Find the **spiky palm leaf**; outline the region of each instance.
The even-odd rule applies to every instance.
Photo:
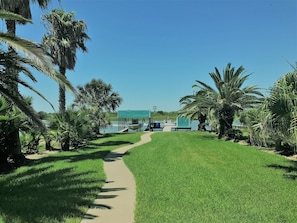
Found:
[[[32,20],[25,18],[18,14],[13,13],[8,11],[0,10],[0,18],[7,20],[19,20],[19,21],[23,20],[25,22],[33,24]],[[12,2],[11,0],[10,2]]]
[[[24,62],[32,67],[45,74],[59,83],[64,85],[70,90],[74,92],[76,92],[74,88],[66,78],[55,70],[50,55],[48,55],[46,51],[45,51],[38,45],[28,40],[14,36],[1,32],[0,33],[0,41],[1,41],[7,44],[25,56],[25,58],[22,58],[23,62]],[[15,58],[11,58],[12,60]]]

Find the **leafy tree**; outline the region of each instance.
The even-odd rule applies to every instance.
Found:
[[[236,71],[235,68],[231,67],[231,63],[228,63],[222,74],[221,74],[217,68],[215,68],[215,72],[212,72],[209,74],[213,81],[216,88],[214,88],[207,84],[201,81],[196,80],[197,84],[193,85],[193,88],[199,88],[195,95],[195,102],[197,109],[202,109],[206,108],[214,113],[219,122],[219,133],[218,137],[220,138],[225,135],[228,135],[228,131],[232,129],[232,125],[236,112],[240,111],[246,108],[252,108],[253,106],[262,102],[262,94],[256,86],[251,86],[243,87],[244,82],[247,80],[250,75],[243,75],[244,69],[241,65]]]
[[[122,101],[118,93],[114,92],[111,84],[107,84],[103,81],[94,79],[90,81],[92,82],[87,83],[83,86],[78,86],[78,93],[74,101],[73,106],[78,106],[84,110],[88,111],[90,116],[94,123],[94,128],[96,133],[100,135],[100,127],[104,126],[107,122],[104,112],[108,112],[113,111],[119,106]]]
[[[85,40],[90,39],[86,32],[86,23],[82,20],[75,20],[75,12],[66,12],[62,9],[53,9],[50,13],[43,16],[43,21],[47,31],[42,40],[43,44],[52,56],[55,64],[59,67],[59,70],[62,75],[66,76],[66,69],[73,70],[76,64],[76,53],[77,49],[81,49],[83,52],[87,52],[87,49],[85,45]],[[59,112],[64,113],[66,109],[66,105],[65,90],[64,86],[60,85],[59,88]]]

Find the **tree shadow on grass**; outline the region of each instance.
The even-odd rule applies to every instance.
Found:
[[[86,160],[91,160],[102,159],[111,151],[107,150],[103,150],[105,151],[98,151],[86,153],[81,152],[83,153],[76,152],[72,154],[73,153],[69,152],[69,155],[59,156],[58,154],[57,156],[53,155],[36,160],[32,161],[30,165],[30,166],[45,163],[49,163],[58,161],[77,162],[83,161]]]
[[[72,217],[76,217],[80,218],[84,215],[82,207],[86,208],[90,208],[104,183],[104,179],[100,179],[94,180],[94,174],[98,173],[91,168],[84,171],[77,169],[80,161],[85,161],[89,160],[95,162],[101,160],[111,151],[103,151],[73,152],[69,152],[61,156],[58,154],[31,161],[24,171],[17,171],[4,175],[0,179],[0,195],[1,199],[0,206],[0,222],[2,217],[4,222],[16,222],[14,221],[36,223],[47,222],[65,222],[65,216]],[[54,164],[59,162],[65,162],[57,166],[63,166],[58,168]]]
[[[284,175],[283,173],[284,178],[288,179],[295,180],[297,179],[297,162],[295,161],[288,161],[289,163],[289,165],[272,164],[266,166],[270,168],[280,169],[285,171]]]
[[[98,143],[94,142],[90,142],[89,141],[88,146],[111,146],[126,145],[133,144],[132,142],[128,141],[107,141],[106,142]]]
[[[107,138],[119,135],[126,134],[131,134],[129,133],[118,133],[114,132],[116,133],[103,133],[100,138]]]
[[[201,135],[200,137],[205,139],[209,139],[214,140],[212,139],[217,139],[217,135],[211,134],[207,135]]]
[[[4,222],[13,222],[17,219],[21,222],[29,222],[33,223],[48,222],[65,222],[65,216],[78,217],[82,217],[84,213],[80,209],[82,206],[87,207],[93,204],[84,197],[96,197],[97,193],[100,189],[99,184],[104,179],[95,181],[85,177],[94,172],[90,171],[77,173],[74,168],[54,169],[52,165],[34,167],[20,173],[14,173],[6,177],[0,181],[0,194],[1,200],[0,205],[0,209]]]
[[[65,222],[65,217],[81,218],[85,214],[82,207],[87,208],[92,207],[93,203],[92,198],[96,198],[104,182],[104,179],[94,180],[92,176],[96,171],[90,171],[78,172],[74,163],[77,162],[89,160],[102,160],[110,151],[108,150],[98,151],[98,145],[109,146],[127,144],[134,144],[127,141],[111,141],[102,143],[91,143],[83,150],[78,150],[73,152],[69,152],[62,155],[53,155],[36,160],[29,160],[28,169],[23,171],[13,172],[0,178],[0,195],[1,199],[0,206],[0,222],[2,217],[3,222],[28,222],[32,223],[51,222]],[[58,169],[52,164],[60,161],[65,163],[65,167]],[[70,167],[67,167],[67,163],[73,163]],[[109,207],[100,207],[104,209]],[[85,199],[87,197],[92,199]]]

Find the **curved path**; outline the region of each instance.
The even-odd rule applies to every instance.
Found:
[[[154,132],[149,132],[142,135],[140,141],[131,145],[125,146],[115,150],[108,154],[104,159],[104,168],[107,178],[106,183],[101,190],[100,194],[97,197],[93,205],[88,211],[81,222],[82,223],[92,223],[96,222],[105,223],[134,223],[134,212],[136,197],[136,189],[135,182],[134,178],[132,174],[123,162],[122,158],[126,152],[130,149],[135,147],[146,143],[151,141],[150,135]]]

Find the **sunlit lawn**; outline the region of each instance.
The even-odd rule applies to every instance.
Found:
[[[58,223],[62,222],[75,223],[80,222],[83,215],[96,197],[104,183],[105,177],[102,158],[110,151],[116,148],[139,141],[141,133],[133,134],[112,134],[89,143],[88,146],[79,150],[70,152],[63,152],[32,162],[30,166],[20,168],[12,173],[0,176],[0,223]]]
[[[137,188],[136,223],[154,223],[163,222],[174,223],[178,222],[185,223],[208,223],[224,222],[229,223],[256,222],[261,223],[268,222],[281,223],[288,222],[292,223],[297,222],[297,180],[297,167],[295,163],[277,155],[267,153],[256,148],[240,145],[232,142],[218,141],[215,136],[208,133],[186,132],[172,132],[170,133],[155,133],[152,137],[152,142],[130,150],[130,155],[124,158],[136,179]]]
[[[207,133],[187,132],[178,132],[164,133],[160,132],[152,135],[152,142],[130,150],[128,155],[123,158],[135,175],[137,186],[136,223],[179,222],[231,222],[297,222],[297,204],[296,185],[297,169],[296,164],[282,157],[267,153],[254,148],[217,140],[215,136]],[[0,176],[0,222],[11,223],[24,223],[59,222],[78,223],[95,198],[103,184],[105,177],[102,166],[102,158],[110,151],[121,146],[139,141],[141,133],[133,134],[112,134],[92,142],[85,148],[76,151],[60,153],[32,162],[30,166],[20,168],[12,173]]]

